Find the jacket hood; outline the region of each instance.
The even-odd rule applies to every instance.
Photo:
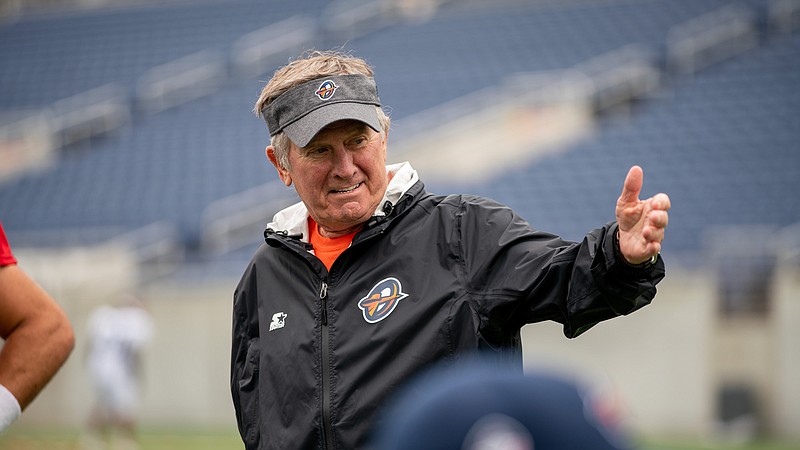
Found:
[[[392,176],[385,193],[377,209],[373,212],[372,217],[381,217],[386,215],[385,209],[388,202],[393,209],[403,196],[419,179],[418,173],[413,168],[409,162],[387,165],[387,172]],[[278,212],[267,226],[268,230],[291,236],[302,236],[301,241],[308,242],[308,210],[303,202],[299,202]]]

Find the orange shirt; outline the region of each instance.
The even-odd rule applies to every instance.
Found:
[[[357,231],[337,238],[327,238],[320,235],[318,229],[317,223],[310,217],[308,219],[309,237],[309,241],[313,247],[315,255],[320,259],[329,271],[333,263],[342,252],[349,247]]]

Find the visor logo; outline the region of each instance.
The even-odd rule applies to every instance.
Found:
[[[361,309],[365,320],[369,323],[376,323],[384,319],[394,311],[399,301],[408,296],[402,289],[400,282],[395,278],[389,277],[376,284],[366,296],[359,301],[358,305]]]
[[[338,86],[335,85],[332,80],[325,80],[319,87],[315,93],[321,100],[327,100],[331,98],[334,94]]]

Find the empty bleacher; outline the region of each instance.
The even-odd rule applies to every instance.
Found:
[[[690,77],[675,80],[656,97],[647,99],[637,106],[630,117],[609,118],[603,122],[595,135],[564,153],[519,169],[499,179],[484,183],[434,187],[443,190],[466,190],[490,196],[509,204],[541,229],[556,230],[573,239],[579,239],[589,226],[613,219],[613,208],[628,166],[641,164],[645,171],[644,196],[667,191],[673,202],[665,251],[701,253],[708,244],[714,227],[734,224],[787,226],[800,221],[800,201],[794,193],[800,191],[800,56],[800,35],[765,43],[761,47]]]
[[[262,3],[253,1],[184,3],[164,6],[152,5],[80,13],[36,15],[0,28],[0,111],[11,112],[35,109],[56,110],[63,100],[102,86],[114,86],[127,103],[132,119],[112,132],[70,142],[59,151],[57,164],[45,171],[33,173],[5,184],[0,191],[3,219],[7,228],[21,232],[52,231],[84,241],[107,239],[109,234],[128,231],[163,219],[176,224],[187,243],[196,239],[201,211],[214,200],[275,178],[272,171],[265,170],[263,152],[267,132],[249,111],[265,77],[228,84],[232,47],[244,35],[301,13],[312,13],[321,9],[325,2],[311,1]],[[221,80],[204,98],[150,115],[142,100],[141,80],[156,68],[201,51],[223,62]]]
[[[725,1],[674,2],[645,0],[636,2],[567,2],[561,5],[540,6],[533,3],[508,9],[465,11],[455,1],[428,22],[395,27],[354,41],[352,47],[376,67],[381,97],[396,119],[501,82],[505,77],[517,73],[563,69],[630,44],[640,44],[662,55],[668,31],[675,25],[726,5]]]
[[[0,94],[0,108],[44,107],[55,101],[110,83],[119,83],[132,95],[139,77],[152,68],[203,50],[226,54],[236,40],[247,33],[295,15],[312,13],[322,8],[325,2],[318,0],[305,0],[292,2],[240,0],[224,2],[209,0],[162,5],[155,4],[94,10],[87,12],[59,12],[26,17],[12,23],[0,26]]]
[[[212,202],[269,183],[277,178],[262,153],[268,137],[266,128],[249,110],[276,62],[270,61],[261,75],[238,76],[232,63],[237,42],[247,34],[299,15],[325,30],[326,1],[270,2],[239,0],[142,6],[85,13],[38,15],[0,26],[0,112],[51,108],[55,102],[111,83],[129,102],[131,118],[113,132],[78,140],[59,149],[56,165],[0,184],[0,218],[10,233],[57,232],[89,242],[163,221],[172,224],[184,245],[197,248],[202,240],[204,211]],[[562,154],[535,163],[489,183],[447,184],[424,180],[436,192],[465,191],[487,195],[510,204],[537,227],[577,239],[590,227],[613,219],[613,204],[630,163],[645,166],[645,192],[668,191],[675,202],[666,249],[685,250],[696,248],[706,227],[718,223],[792,223],[800,220],[797,200],[789,194],[797,189],[797,141],[798,93],[797,37],[763,41],[758,48],[693,75],[676,74],[655,98],[644,99],[628,120],[602,120],[597,135]],[[649,0],[621,1],[519,3],[469,8],[460,2],[447,2],[429,21],[401,21],[342,42],[332,34],[316,33],[303,44],[306,48],[344,47],[374,65],[382,99],[394,119],[393,140],[409,131],[402,125],[407,117],[498,83],[515,74],[568,68],[631,43],[650,50],[659,65],[668,68],[668,34],[678,25],[731,3],[723,0],[681,1]],[[202,51],[221,64],[222,78],[207,92],[177,106],[147,112],[141,103],[142,79],[154,69]],[[753,0],[742,3],[762,28],[770,2]]]

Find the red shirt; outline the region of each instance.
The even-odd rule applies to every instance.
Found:
[[[8,265],[17,264],[17,261],[14,257],[4,231],[2,227],[2,223],[0,223],[0,266],[4,266]]]

